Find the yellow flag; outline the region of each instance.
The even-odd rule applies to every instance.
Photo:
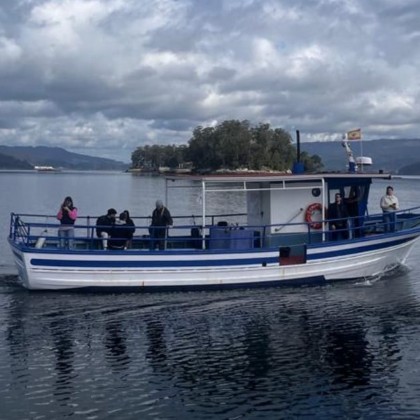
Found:
[[[347,133],[347,139],[350,140],[360,140],[362,137],[361,133],[361,129],[354,129],[356,130],[352,130],[348,132]]]

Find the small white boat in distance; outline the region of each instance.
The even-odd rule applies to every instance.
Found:
[[[34,169],[38,171],[39,172],[56,172],[60,170],[52,166],[34,166]]]

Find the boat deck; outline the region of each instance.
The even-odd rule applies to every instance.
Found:
[[[197,251],[217,251],[224,250],[228,252],[261,249],[283,249],[284,256],[299,256],[304,254],[304,248],[308,245],[332,241],[332,231],[328,230],[328,221],[320,221],[321,229],[312,229],[309,223],[296,223],[285,225],[251,226],[229,223],[228,218],[239,220],[242,214],[228,215],[210,216],[209,224],[203,227],[195,225],[180,224],[168,229],[164,247],[166,251],[180,250]],[[58,233],[59,224],[54,221],[56,217],[22,214],[12,214],[9,239],[19,247],[49,250],[62,250]],[[91,222],[95,217],[79,217],[74,229],[75,235],[70,248],[65,252],[88,250],[92,252],[102,250],[102,240],[96,236],[96,227]],[[357,227],[353,220],[349,219],[348,236],[351,240],[384,233],[384,226],[381,214],[364,217]],[[147,220],[139,218],[133,218],[136,225],[136,233],[124,251],[128,252],[149,250],[151,242]],[[420,226],[420,215],[416,213],[420,207],[397,212],[397,221],[395,225],[395,231],[402,231]]]

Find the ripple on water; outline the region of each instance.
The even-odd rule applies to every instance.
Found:
[[[254,417],[281,418],[301,416],[314,417],[372,417],[389,412],[407,414],[420,413],[420,405],[416,399],[420,382],[417,370],[419,349],[419,291],[412,272],[401,272],[368,285],[349,283],[318,287],[210,292],[138,294],[134,293],[29,292],[8,283],[0,288],[0,315],[3,321],[0,327],[0,377],[4,386],[0,388],[0,396],[11,418],[46,418],[75,415],[85,418],[245,418]]]

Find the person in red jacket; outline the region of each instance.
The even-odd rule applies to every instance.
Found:
[[[57,214],[57,218],[60,222],[60,226],[58,230],[58,235],[60,239],[60,247],[69,249],[73,247],[74,229],[74,224],[77,218],[77,208],[73,206],[73,201],[71,197],[67,196],[61,205],[59,210]]]

